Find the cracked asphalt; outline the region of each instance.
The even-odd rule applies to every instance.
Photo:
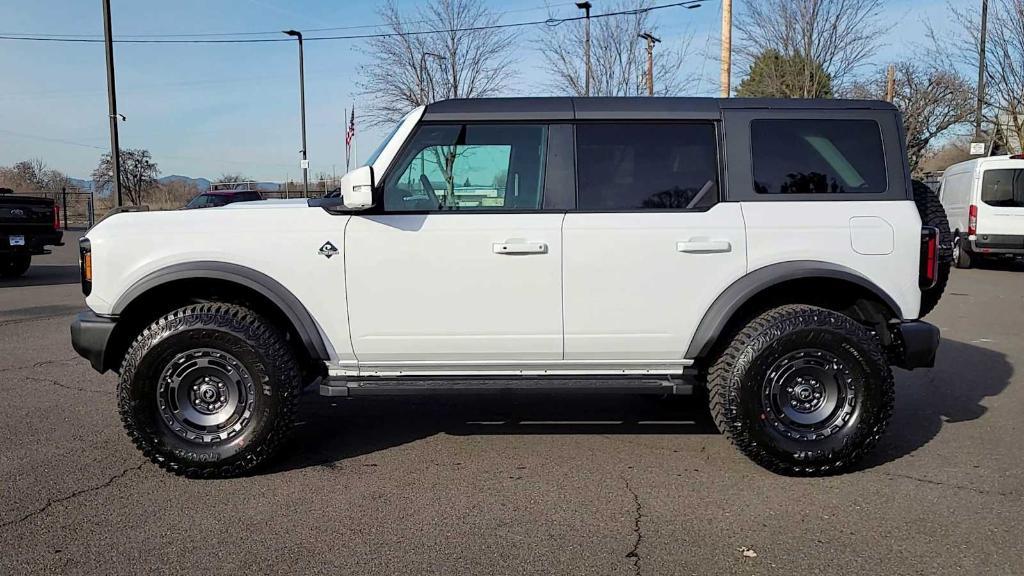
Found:
[[[897,373],[897,405],[888,434],[860,470],[837,477],[797,479],[775,476],[746,461],[716,432],[704,408],[694,400],[630,397],[528,396],[469,398],[329,399],[305,395],[298,430],[282,458],[252,477],[219,481],[189,481],[163,473],[136,453],[121,428],[114,401],[115,375],[97,375],[71,349],[67,324],[82,304],[73,235],[65,248],[39,259],[24,279],[0,282],[0,574],[235,574],[240,573],[423,574],[1024,574],[1024,378],[1015,368],[1024,361],[1024,268],[1002,267],[954,272],[945,298],[929,319],[942,328],[944,339],[936,369]]]

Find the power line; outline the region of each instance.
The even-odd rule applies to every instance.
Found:
[[[179,33],[135,34],[118,35],[119,38],[134,39],[161,38],[201,38],[239,36],[263,36],[270,35],[275,36],[281,33],[280,29],[270,31],[236,32]],[[0,32],[0,36],[35,37],[40,37],[64,39],[103,39],[103,34],[77,34]],[[389,24],[378,23],[335,27],[305,29],[301,30],[304,34],[308,33],[380,28],[389,26]],[[536,11],[572,5],[572,3],[561,3],[556,4],[500,11],[495,14],[499,17],[510,14]],[[404,26],[429,23],[429,20],[411,20],[400,22]]]
[[[475,32],[543,25],[557,26],[563,23],[584,20],[584,15],[575,17],[555,18],[505,24],[496,24],[449,29],[343,35],[304,37],[305,41],[356,40],[402,37],[461,32]],[[127,44],[241,44],[283,42],[293,41],[289,38],[223,39],[116,39],[112,42]],[[663,9],[678,7],[691,8],[696,7],[709,0],[686,0],[680,2],[595,15],[590,18],[603,18],[627,15],[636,15]],[[102,43],[103,39],[89,38],[77,38],[50,36],[28,36],[0,35],[0,40],[69,43]]]

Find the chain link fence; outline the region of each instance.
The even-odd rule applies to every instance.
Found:
[[[93,192],[76,188],[66,188],[61,190],[51,191],[47,190],[27,191],[17,191],[18,195],[41,197],[54,200],[60,211],[60,224],[63,229],[88,229],[97,221],[97,211]]]

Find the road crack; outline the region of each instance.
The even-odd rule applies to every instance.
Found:
[[[643,536],[641,529],[641,522],[643,518],[643,510],[641,502],[637,493],[630,484],[628,479],[624,478],[624,482],[627,490],[631,494],[634,505],[634,529],[635,539],[632,548],[626,557],[632,560],[635,575],[639,576],[642,572],[640,563],[641,559],[639,551]]]
[[[50,364],[67,363],[78,360],[78,356],[70,358],[57,360],[49,360],[37,362],[30,365],[16,366],[12,367],[0,368],[0,373],[16,371],[42,367]]]
[[[109,396],[115,395],[112,391],[91,389],[87,388],[72,386],[62,383],[55,379],[34,377],[32,376],[25,376],[24,378],[31,381],[44,383],[69,390]]]
[[[892,478],[905,479],[930,485],[950,488],[988,496],[1013,497],[1019,497],[1018,493],[987,490],[956,483],[949,483],[910,475],[894,473],[883,472],[882,475]]]
[[[6,528],[10,526],[19,524],[29,519],[44,513],[54,505],[69,501],[85,494],[101,490],[112,485],[118,480],[124,478],[129,472],[141,470],[145,463],[132,467],[126,468],[114,475],[104,482],[98,485],[74,491],[70,494],[57,498],[48,498],[46,503],[41,507],[25,514],[19,518],[5,522],[0,524],[0,528]]]

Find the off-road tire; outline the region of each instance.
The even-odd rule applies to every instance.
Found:
[[[300,375],[295,355],[278,329],[266,320],[243,306],[221,303],[203,303],[186,306],[163,316],[142,331],[131,345],[121,366],[118,390],[119,409],[124,427],[135,445],[154,463],[173,473],[194,478],[207,478],[235,476],[248,472],[274,455],[292,428],[300,390]],[[172,380],[167,371],[189,363],[190,354],[209,356],[209,365],[229,358],[236,369],[222,372],[239,384],[243,400],[236,401],[232,414],[238,417],[238,430],[227,430],[204,440],[189,438],[189,426],[179,422],[173,411],[169,411],[166,390]],[[196,382],[199,367],[188,373],[172,372],[173,376],[183,382],[190,377]],[[187,409],[189,403],[177,402],[179,410]],[[195,386],[181,384],[180,388],[195,390]]]
[[[922,221],[922,225],[937,227],[940,233],[938,254],[939,260],[937,281],[933,287],[922,291],[919,317],[923,317],[932,311],[938,303],[947,284],[952,264],[952,256],[953,238],[945,211],[936,195],[927,185],[917,180],[912,180],[914,200]]]
[[[739,332],[710,369],[708,379],[710,409],[716,426],[741,452],[766,469],[786,475],[821,475],[839,473],[849,468],[874,446],[885,431],[893,410],[894,398],[893,376],[877,337],[867,328],[843,314],[807,305],[786,305],[768,311],[751,321]],[[836,401],[834,415],[836,427],[816,433],[792,433],[792,429],[780,423],[767,391],[777,364],[794,355],[807,354],[813,357],[817,350],[827,358],[837,358],[843,369],[835,372],[850,380],[846,401]]]
[[[0,257],[0,278],[8,279],[12,279],[20,277],[26,273],[30,267],[32,258],[30,254],[14,254]]]
[[[967,269],[971,268],[973,264],[972,259],[972,255],[969,250],[965,247],[963,238],[957,238],[954,240],[957,244],[959,249],[954,251],[955,258],[953,263],[956,268],[963,269]]]

